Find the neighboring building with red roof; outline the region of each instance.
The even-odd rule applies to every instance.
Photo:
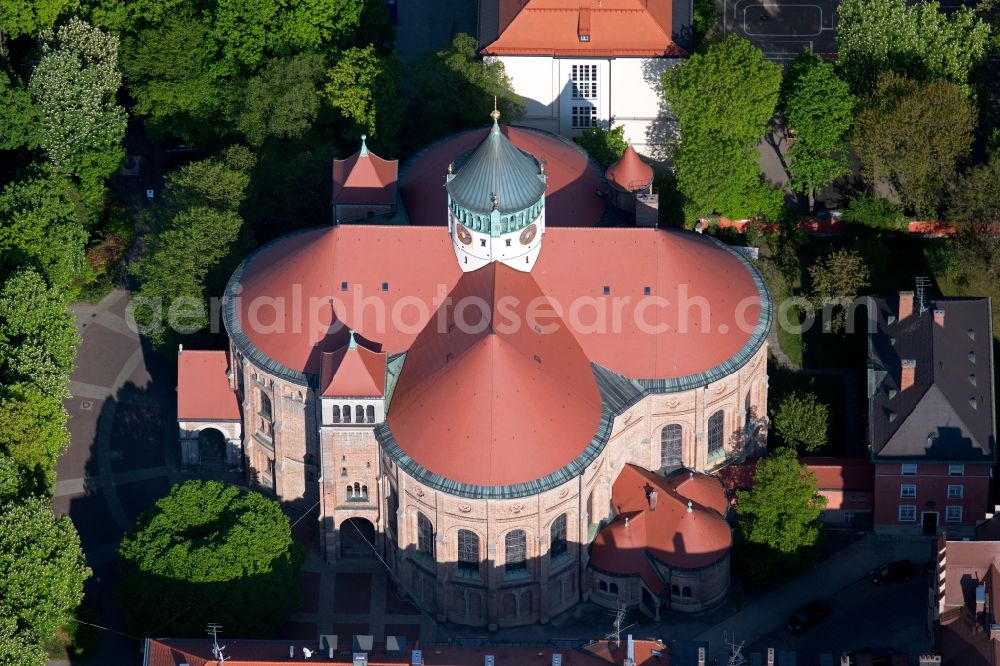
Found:
[[[935,574],[935,594],[931,604],[931,629],[934,633],[936,653],[940,655],[940,666],[1000,666],[1000,540],[948,540],[946,532],[938,535]]]
[[[634,640],[630,635],[622,638],[618,646],[609,640],[595,641],[580,648],[557,648],[550,646],[461,646],[449,644],[432,644],[408,650],[404,641],[394,649],[388,649],[386,644],[373,644],[370,652],[364,652],[363,666],[477,666],[486,662],[488,656],[496,666],[606,666],[610,664],[623,666],[629,658],[634,666],[670,666],[672,661],[669,649],[663,642],[651,640]],[[359,666],[351,651],[338,650],[340,645],[333,646],[332,655],[327,642],[227,639],[219,637],[226,666],[276,666],[306,661],[304,649],[309,652],[308,663],[332,666]],[[217,666],[222,664],[213,651],[213,641],[209,639],[182,639],[146,638],[144,646],[143,666]]]
[[[240,469],[243,465],[242,442],[242,414],[234,388],[228,352],[222,351],[185,350],[179,346],[178,358],[177,414],[180,440],[181,464],[188,466],[216,463]]]
[[[590,542],[628,508],[614,504],[613,483],[626,469],[715,471],[760,450],[767,396],[766,357],[772,305],[759,272],[740,254],[711,238],[693,233],[634,227],[600,228],[608,212],[606,199],[593,194],[601,175],[583,152],[550,133],[501,127],[495,114],[492,128],[450,136],[417,156],[401,169],[399,214],[409,225],[337,225],[290,234],[254,252],[233,273],[222,307],[233,363],[231,384],[242,407],[247,482],[305,509],[319,503],[323,554],[331,561],[376,550],[415,603],[444,620],[479,626],[506,626],[545,621],[601,589],[589,566]],[[663,481],[663,508],[645,514],[648,552],[678,572],[714,568],[728,581],[728,531],[719,520],[725,509],[712,481],[697,475]],[[702,540],[704,527],[712,537],[711,551],[669,554],[669,539]],[[649,586],[657,599],[643,608],[653,614],[670,603],[671,587]],[[712,603],[719,589],[706,584],[697,604]],[[678,608],[698,605],[680,589]],[[615,560],[604,545],[598,549],[604,566]]]
[[[479,5],[479,37],[482,53],[503,63],[516,91],[527,103],[526,115],[518,122],[569,137],[578,136],[585,128],[611,123],[624,125],[627,138],[645,155],[661,152],[670,132],[666,130],[659,80],[662,73],[685,58],[690,51],[693,4],[690,0],[483,0]]]
[[[391,216],[397,209],[398,160],[386,160],[369,151],[366,144],[366,136],[362,134],[360,151],[345,159],[337,159],[333,161],[332,179],[333,183],[332,196],[333,219],[336,224],[359,220],[369,220]]]

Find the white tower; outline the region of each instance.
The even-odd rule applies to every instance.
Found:
[[[493,126],[485,139],[459,166],[449,165],[446,186],[448,194],[448,225],[457,259],[463,271],[470,272],[497,260],[519,271],[530,272],[538,256],[545,229],[544,200],[546,181],[544,166],[538,159],[516,148],[499,129],[499,113],[495,108],[491,114]]]

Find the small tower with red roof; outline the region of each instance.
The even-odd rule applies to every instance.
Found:
[[[361,150],[345,159],[334,159],[332,174],[333,185],[332,194],[333,224],[362,221],[367,219],[388,217],[395,213],[397,205],[398,160],[386,160],[369,151],[366,145],[366,135],[361,135]]]
[[[652,187],[654,175],[653,169],[641,159],[630,143],[626,148],[621,158],[607,169],[605,177],[610,187],[609,202],[620,210],[635,213],[637,226],[655,227],[658,216],[658,198]]]

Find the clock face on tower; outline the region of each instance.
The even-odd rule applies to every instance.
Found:
[[[469,245],[473,239],[471,234],[467,228],[461,224],[456,224],[456,235],[458,239],[461,243],[465,245]]]
[[[531,224],[522,231],[519,237],[519,242],[523,245],[529,245],[534,239],[537,233],[537,227],[535,224]]]

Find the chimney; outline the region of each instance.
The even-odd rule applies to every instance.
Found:
[[[945,317],[945,310],[941,309],[935,309],[933,312],[933,318],[934,324],[939,326],[944,327]]]
[[[913,312],[914,291],[899,291],[899,306],[898,319],[901,321],[910,316]]]
[[[551,666],[563,666],[563,659],[561,653],[552,653]]]
[[[924,654],[919,656],[919,666],[940,666],[942,660],[941,656],[937,655]]]
[[[422,654],[422,650],[414,649],[411,653],[411,666],[423,666]]]
[[[294,659],[295,649],[294,645],[290,645],[289,648],[289,659]]]
[[[698,650],[697,666],[706,666],[706,651],[704,647],[699,647]]]
[[[655,510],[657,504],[658,496],[658,492],[654,490],[650,492],[648,498],[649,506],[650,510]]]
[[[767,648],[767,666],[775,666],[775,648]]]
[[[915,380],[916,360],[912,359],[902,359],[901,364],[900,391],[904,391],[913,386]]]
[[[633,635],[628,633],[627,638],[627,649],[625,662],[625,666],[632,666],[635,664],[634,657],[634,648]]]

